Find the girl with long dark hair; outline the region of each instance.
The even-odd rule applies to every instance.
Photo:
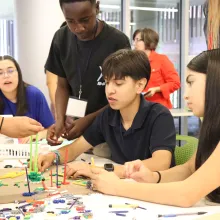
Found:
[[[39,133],[39,138],[41,139],[46,137],[46,129],[50,127],[54,122],[54,120],[47,103],[45,98],[43,94],[40,90],[33,86],[27,84],[23,81],[22,77],[22,73],[18,63],[13,57],[9,56],[0,56],[0,115],[26,116],[27,116],[41,123],[45,130]],[[21,140],[21,143],[26,143],[29,141],[29,137],[28,137]]]

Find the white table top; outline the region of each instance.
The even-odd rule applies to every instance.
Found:
[[[83,201],[86,206],[93,211],[94,216],[93,220],[110,220],[114,219],[118,220],[122,219],[131,220],[141,220],[145,219],[154,220],[158,219],[158,214],[168,214],[185,213],[200,212],[198,211],[209,212],[205,215],[209,215],[215,213],[220,213],[220,206],[215,206],[208,204],[206,200],[202,200],[193,207],[191,208],[182,208],[162,205],[150,203],[145,202],[126,198],[116,197],[99,194],[95,193],[88,196],[83,196]],[[129,213],[124,217],[117,216],[114,214],[110,214],[108,206],[110,204],[125,204],[123,203],[137,204],[142,207],[148,208],[145,210],[139,209],[133,210],[129,209]],[[81,157],[82,158],[89,162],[92,156],[94,157],[96,166],[101,166],[105,163],[111,162],[112,161],[92,155],[87,154],[83,154],[76,159],[81,161]],[[9,164],[14,166],[18,166],[21,164],[16,160],[8,160],[0,162],[0,168],[4,167],[4,165]],[[178,219],[183,220],[190,220],[197,219],[202,216],[197,216],[186,216],[170,218],[170,219],[174,220]],[[3,208],[13,208],[18,205],[12,204],[6,204],[4,205],[0,205],[0,209]],[[44,214],[40,214],[31,219],[46,219],[45,216],[41,216]],[[63,214],[62,219],[67,219]],[[60,219],[60,218],[51,218],[54,219]],[[166,218],[159,218],[162,219],[168,219]],[[122,210],[127,210],[125,209],[119,209]]]
[[[158,218],[158,214],[167,214],[188,213],[192,213],[201,211],[209,213],[202,216],[207,216],[216,213],[220,213],[220,206],[208,206],[204,205],[204,201],[199,202],[198,204],[191,208],[181,208],[161,205],[134,200],[130,199],[111,196],[104,195],[100,194],[92,194],[88,196],[83,196],[83,202],[89,209],[93,211],[94,220],[114,220],[112,219],[119,220],[123,219],[130,220],[143,220],[147,219],[152,220],[164,219],[179,220],[197,220],[200,216],[187,216],[168,218]],[[146,208],[147,210],[138,209],[134,210],[128,209],[108,209],[109,204],[125,204],[123,203],[137,204],[142,207]],[[126,217],[121,217],[114,214],[109,213],[110,210],[114,211],[117,210],[129,210],[129,213],[126,214]],[[7,204],[3,205],[0,205],[0,208],[13,208],[18,205],[12,204]],[[36,220],[40,219],[44,219],[43,214],[39,214],[32,218]],[[69,219],[64,215],[61,215],[63,220]],[[55,218],[47,218],[50,219],[60,219],[61,216]]]
[[[185,109],[171,109],[170,111],[173,117],[184,117],[193,116],[193,112],[189,111],[188,111]]]

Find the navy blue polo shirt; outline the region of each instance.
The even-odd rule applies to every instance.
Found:
[[[151,158],[153,153],[158,150],[168,150],[173,154],[172,159],[171,166],[175,166],[174,155],[174,151],[176,143],[176,136],[174,122],[173,118],[170,112],[167,108],[160,104],[147,101],[141,95],[141,100],[139,109],[135,117],[131,127],[127,130],[125,130],[121,122],[121,116],[119,110],[114,110],[109,107],[105,109],[102,113],[98,115],[92,125],[87,129],[83,135],[87,142],[94,146],[105,142],[109,145],[112,154],[111,159],[117,163],[122,164],[126,162],[138,159],[143,160]]]

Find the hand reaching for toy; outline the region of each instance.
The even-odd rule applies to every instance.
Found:
[[[152,183],[156,183],[158,180],[158,174],[149,170],[144,164],[141,160],[136,160],[134,161],[125,163],[125,178],[129,178],[133,179],[138,182]]]
[[[75,162],[71,164],[68,164],[66,170],[67,174],[67,178],[71,177],[72,175],[74,179],[80,176],[82,176],[89,177],[87,176],[91,175],[91,169],[90,165],[84,162]]]
[[[113,195],[117,195],[117,189],[119,185],[123,180],[119,180],[121,179],[113,172],[109,172],[105,170],[97,168],[91,168],[91,171],[88,177],[91,178],[92,185],[92,189],[95,190],[96,190],[105,194]]]

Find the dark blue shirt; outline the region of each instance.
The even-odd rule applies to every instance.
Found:
[[[41,123],[44,128],[47,128],[54,124],[54,119],[48,105],[45,97],[41,91],[37,88],[33,86],[28,86],[26,89],[26,97],[28,106],[28,110],[25,116],[27,116]],[[11,115],[15,116],[17,108],[15,103],[12,102],[5,97],[1,90],[0,91],[0,97],[2,97],[4,102],[4,115]]]
[[[158,150],[168,150],[173,154],[172,159],[171,166],[175,166],[174,155],[174,151],[176,143],[176,136],[174,122],[173,118],[169,110],[165,107],[160,104],[146,101],[141,95],[141,101],[139,109],[135,117],[131,127],[126,131],[123,126],[121,122],[121,116],[119,111],[114,110],[109,107],[106,109],[98,116],[96,118],[92,125],[87,129],[83,135],[87,142],[94,146],[94,147],[100,143],[107,142],[111,150],[112,156],[112,160],[118,163],[122,164],[126,162],[138,159],[142,160],[146,159],[151,158],[153,153]]]

